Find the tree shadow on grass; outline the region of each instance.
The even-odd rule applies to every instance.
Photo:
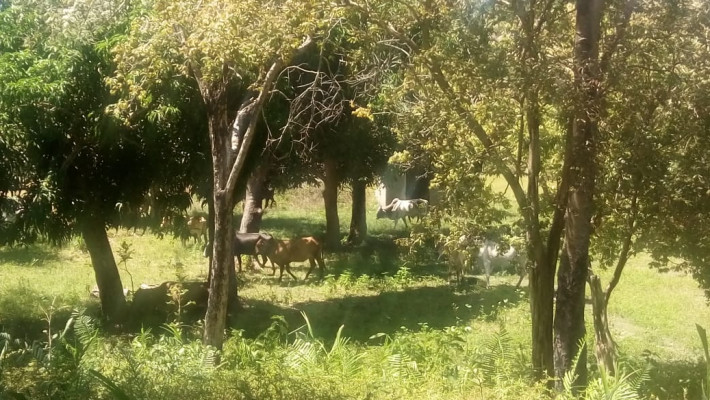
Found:
[[[261,231],[270,233],[280,239],[285,239],[308,236],[322,237],[325,231],[325,224],[304,217],[269,217],[262,220]]]
[[[362,343],[366,342],[374,335],[381,333],[391,335],[403,328],[417,332],[425,323],[428,327],[439,329],[476,318],[495,319],[499,312],[507,306],[516,304],[524,298],[524,292],[508,285],[501,285],[482,291],[477,290],[467,293],[459,293],[446,286],[422,287],[401,291],[387,292],[371,296],[357,296],[321,301],[296,303],[290,308],[281,307],[264,301],[248,299],[243,300],[244,307],[239,313],[233,328],[244,329],[246,337],[255,337],[266,329],[271,323],[272,316],[283,315],[292,330],[305,323],[300,311],[305,312],[309,319],[315,335],[327,341],[333,340],[340,326],[344,324],[344,335]]]
[[[641,393],[643,398],[656,398],[660,400],[683,399],[703,399],[701,383],[705,378],[705,368],[704,363],[700,360],[695,361],[691,360],[664,360],[652,352],[646,351],[643,355],[643,359],[642,363],[648,365],[648,370],[649,378],[641,387]],[[637,369],[642,370],[644,366],[638,366]]]
[[[0,259],[2,263],[6,263],[13,264],[25,267],[35,267],[39,268],[49,261],[55,261],[59,260],[57,248],[52,248],[48,245],[34,244],[35,245],[11,246],[13,247],[7,246],[0,247]]]

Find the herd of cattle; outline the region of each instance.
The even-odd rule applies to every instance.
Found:
[[[298,280],[289,267],[291,263],[309,261],[310,267],[305,276],[306,280],[318,265],[321,280],[325,272],[325,263],[323,257],[323,246],[316,237],[304,237],[288,240],[281,240],[268,233],[260,233],[235,233],[232,244],[235,267],[242,273],[242,255],[251,255],[261,268],[266,268],[269,261],[274,276],[278,265],[280,272],[278,281],[281,282],[285,270],[293,279]],[[494,265],[504,263],[515,266],[522,279],[524,272],[525,261],[524,256],[512,246],[503,246],[489,239],[462,234],[457,240],[441,235],[436,246],[440,259],[447,257],[450,277],[455,277],[457,283],[462,283],[467,271],[471,271],[479,264],[486,277],[486,287],[488,286]],[[190,301],[196,304],[206,303],[207,287],[205,282],[165,282],[159,285],[144,285],[133,295],[133,314],[138,316],[157,311],[166,312],[173,312],[170,303],[165,303],[165,296],[172,297],[176,304]],[[395,198],[389,205],[378,207],[377,218],[387,218],[393,220],[396,226],[401,219],[405,225],[413,219],[421,220],[428,213],[428,201],[421,199],[401,200]],[[207,228],[207,219],[201,216],[193,216],[180,221],[181,229],[197,241],[208,242]],[[167,228],[177,221],[164,219],[160,227]],[[205,256],[209,253],[205,244]]]
[[[272,275],[275,275],[277,265],[280,271],[279,282],[283,277],[284,270],[295,279],[297,279],[290,269],[291,262],[302,262],[308,260],[310,264],[306,279],[317,265],[322,278],[326,267],[322,255],[322,245],[319,240],[313,237],[306,237],[289,240],[280,240],[267,233],[236,233],[233,242],[233,253],[238,271],[242,272],[242,255],[253,256],[261,268],[265,268],[268,260],[271,264]],[[491,274],[495,265],[506,264],[515,268],[522,278],[524,274],[525,256],[513,246],[503,246],[487,238],[463,235],[456,240],[448,239],[442,235],[437,246],[439,258],[448,257],[449,277],[455,277],[457,283],[462,282],[467,271],[473,271],[478,264],[486,279],[486,286],[489,286]],[[415,219],[419,221],[428,213],[428,200],[416,199],[403,200],[395,198],[388,205],[379,207],[376,215],[378,219],[387,218],[394,221],[395,227],[401,219],[407,228],[407,222]],[[186,219],[186,231],[191,239],[207,241],[207,220],[200,216],[194,216]],[[162,227],[166,227],[172,222],[164,219]],[[207,246],[205,246],[205,256],[207,256]]]

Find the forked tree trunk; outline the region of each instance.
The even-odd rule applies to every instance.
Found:
[[[595,337],[595,354],[599,363],[601,363],[610,374],[615,375],[615,366],[617,354],[616,345],[610,332],[607,314],[608,306],[612,292],[618,284],[624,269],[631,254],[631,248],[633,239],[636,229],[636,224],[638,208],[638,198],[635,193],[632,197],[626,232],[614,272],[606,291],[602,291],[600,279],[596,275],[592,274],[588,278],[590,289],[593,308],[593,314]]]
[[[190,65],[193,74],[200,88],[201,96],[206,104],[213,166],[215,219],[215,227],[212,264],[210,274],[209,295],[203,337],[203,343],[221,349],[223,344],[226,324],[229,289],[229,281],[234,280],[234,262],[232,248],[233,229],[232,224],[233,194],[237,180],[242,169],[253,140],[257,119],[279,76],[285,65],[284,58],[277,58],[271,65],[264,78],[263,84],[255,97],[251,97],[242,103],[235,119],[230,119],[227,109],[229,80],[226,75],[222,78],[211,82],[204,80],[199,66],[195,64]],[[290,57],[294,57],[307,49],[315,42],[308,36],[303,44],[296,49]],[[227,64],[223,65],[225,74],[230,74]],[[240,123],[247,124],[245,131]],[[230,126],[230,122],[238,122],[234,126]],[[230,137],[233,128],[235,134]],[[233,294],[236,299],[236,289]]]
[[[602,289],[600,278],[592,273],[589,277],[589,282],[593,311],[593,315],[595,338],[595,353],[598,363],[604,366],[607,372],[613,375],[615,374],[616,346],[609,329],[607,310],[608,305],[605,294]]]
[[[92,266],[94,270],[100,298],[102,310],[108,321],[115,322],[120,322],[125,318],[126,302],[122,284],[115,260],[107,235],[105,227],[105,222],[100,218],[92,216],[87,216],[82,222],[81,232],[91,258]]]
[[[352,244],[360,244],[367,236],[366,207],[366,183],[363,181],[355,180],[352,185],[352,211],[349,235],[347,241]]]
[[[599,99],[598,87],[600,74],[598,62],[600,26],[603,0],[576,0],[576,37],[574,53],[575,83],[578,95],[572,129],[571,144],[570,192],[566,212],[564,248],[561,256],[558,278],[557,302],[554,325],[554,359],[558,390],[563,390],[562,379],[571,368],[574,359],[579,353],[579,360],[575,370],[574,391],[583,390],[587,385],[586,346],[580,350],[579,343],[585,336],[584,312],[585,300],[585,292],[589,262],[589,246],[592,229],[593,203],[596,174],[595,158],[598,125]]]
[[[324,187],[322,192],[324,201],[326,218],[326,230],[325,243],[328,248],[337,248],[340,244],[340,234],[339,227],[338,206],[337,202],[338,194],[339,178],[337,172],[337,164],[335,159],[327,158],[324,163],[325,172],[324,177]]]
[[[249,232],[254,233],[259,232],[263,215],[263,191],[268,169],[265,165],[261,164],[255,170],[248,179],[247,184],[244,203],[244,208],[239,231],[243,233]]]

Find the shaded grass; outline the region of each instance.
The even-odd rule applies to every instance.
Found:
[[[359,295],[347,290],[337,290],[337,282],[327,281],[315,290],[326,293],[315,298],[292,293],[301,290],[298,286],[280,287],[272,291],[255,289],[243,291],[246,307],[234,327],[245,331],[247,336],[254,337],[267,328],[272,316],[283,315],[292,327],[302,324],[301,310],[308,315],[317,337],[329,340],[335,337],[340,326],[344,324],[346,336],[363,343],[368,342],[371,337],[379,333],[391,335],[403,328],[416,331],[424,324],[437,330],[478,319],[493,322],[501,311],[524,300],[523,292],[507,285],[501,285],[486,291],[479,288],[467,291],[457,292],[435,280],[429,279],[400,290],[381,291],[377,290],[358,290]]]

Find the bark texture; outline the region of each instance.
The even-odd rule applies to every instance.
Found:
[[[331,158],[324,160],[324,167],[325,171],[324,178],[324,186],[322,194],[324,200],[326,219],[326,232],[325,243],[328,248],[337,248],[340,244],[340,238],[338,208],[337,199],[338,201],[338,188],[340,183],[337,171],[337,161]]]
[[[266,179],[268,168],[263,165],[259,165],[248,179],[244,203],[244,208],[239,231],[243,233],[254,233],[259,232],[263,215],[263,191]]]
[[[609,374],[615,374],[616,345],[610,332],[607,313],[607,304],[605,294],[602,290],[601,282],[598,276],[592,274],[589,277],[589,282],[593,311],[593,316],[595,336],[595,353],[598,363],[602,365]]]
[[[363,242],[367,236],[366,207],[366,183],[362,181],[357,180],[352,183],[352,209],[350,229],[347,241],[352,244],[359,244]]]
[[[87,216],[82,223],[82,235],[87,247],[95,274],[97,285],[99,289],[99,295],[103,312],[108,321],[115,322],[120,322],[125,318],[126,303],[121,280],[115,260],[107,235],[104,221],[101,218],[93,216]]]

